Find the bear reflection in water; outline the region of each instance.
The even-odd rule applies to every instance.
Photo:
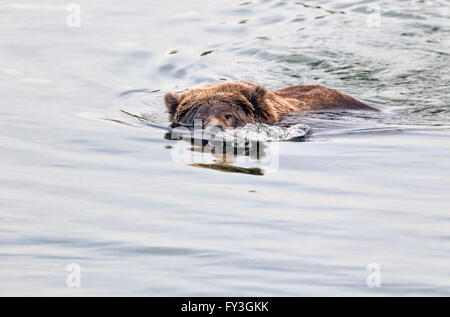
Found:
[[[236,165],[239,163],[251,164],[256,163],[271,169],[277,168],[279,156],[278,147],[278,141],[303,141],[309,132],[309,128],[304,125],[296,125],[288,128],[284,128],[262,124],[251,124],[241,128],[229,128],[224,131],[211,129],[202,129],[202,122],[197,121],[193,130],[183,127],[177,127],[166,133],[165,138],[171,140],[183,140],[182,144],[178,143],[176,150],[171,146],[173,158],[196,167],[208,168],[219,171],[241,173],[257,175],[264,175],[263,169],[259,167],[248,168]],[[193,155],[188,155],[190,151]],[[212,157],[213,163],[210,163]]]
[[[268,146],[266,142],[257,140],[253,141],[245,140],[238,141],[226,140],[221,140],[208,133],[203,134],[201,138],[194,137],[194,133],[189,134],[184,131],[182,132],[174,128],[171,132],[165,134],[165,138],[169,140],[179,140],[179,142],[185,141],[186,146],[182,147],[180,156],[184,156],[183,160],[191,166],[202,168],[206,168],[218,171],[249,174],[254,175],[264,175],[264,171],[258,167],[247,168],[235,165],[237,157],[245,157],[251,161],[258,161],[266,157]],[[185,151],[191,152],[192,156],[186,155]],[[213,160],[209,163],[207,156]],[[198,156],[193,155],[198,153]],[[173,147],[170,148],[175,151]]]

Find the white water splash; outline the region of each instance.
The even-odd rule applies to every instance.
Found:
[[[225,131],[216,133],[215,138],[219,138],[225,141],[237,140],[262,141],[294,141],[299,140],[304,137],[309,133],[310,129],[307,125],[299,124],[286,128],[264,124],[247,124],[246,126],[233,129],[226,129]]]

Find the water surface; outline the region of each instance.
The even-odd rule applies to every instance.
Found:
[[[173,295],[297,296],[310,295],[450,295],[450,90],[450,35],[448,1],[205,1],[129,1],[125,3],[81,0],[81,28],[68,28],[66,2],[45,0],[38,3],[5,1],[0,4],[0,189],[0,295],[127,295],[150,296]],[[286,121],[309,125],[313,132],[306,142],[269,143],[266,157],[239,156],[222,167],[216,157],[188,150],[189,143],[165,139],[166,131],[150,124],[168,125],[162,98],[166,91],[181,91],[200,84],[229,80],[249,80],[273,89],[299,84],[319,84],[337,88],[382,110],[377,114],[321,113],[308,116],[288,115]],[[67,264],[76,263],[82,268],[81,288],[67,288]],[[381,288],[368,288],[366,265],[377,262],[381,268]],[[380,26],[373,25],[373,3],[381,9]],[[193,161],[177,160],[176,152],[194,154]]]

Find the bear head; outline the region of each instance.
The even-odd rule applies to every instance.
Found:
[[[194,127],[194,120],[201,120],[202,128],[208,128],[213,127],[223,130],[229,127],[238,127],[243,126],[249,123],[274,123],[277,119],[277,113],[269,101],[271,93],[265,87],[247,82],[239,82],[235,83],[225,83],[213,84],[189,90],[181,94],[175,93],[167,93],[164,98],[171,121],[176,125],[181,125],[189,127]]]

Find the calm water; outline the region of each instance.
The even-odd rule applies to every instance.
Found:
[[[0,5],[0,295],[273,295],[450,295],[450,34],[448,1],[221,1],[136,1],[118,2],[77,0],[81,7],[81,28],[69,28],[67,23],[66,1],[4,1]],[[223,173],[212,155],[198,153],[188,161],[179,158],[191,153],[185,143],[167,140],[164,131],[149,124],[168,125],[162,98],[167,91],[181,91],[196,85],[222,80],[250,80],[274,89],[297,84],[321,84],[341,90],[383,110],[378,114],[318,114],[306,118],[287,116],[287,121],[306,124],[314,131],[307,142],[269,143],[266,157],[237,157]],[[368,288],[366,266],[374,262],[381,267],[381,288]],[[66,266],[73,262],[81,267],[81,288],[68,288]],[[376,13],[382,9],[378,27]]]

